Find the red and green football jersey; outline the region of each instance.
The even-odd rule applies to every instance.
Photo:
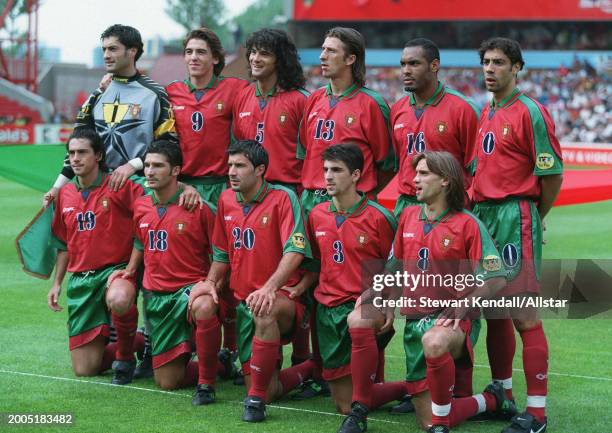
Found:
[[[389,106],[379,94],[365,87],[361,87],[355,84],[348,89],[338,98],[333,97],[330,84],[314,92],[307,100],[303,120],[300,126],[300,138],[298,157],[305,160],[302,171],[302,184],[305,189],[325,189],[322,156],[323,151],[332,144],[351,143],[358,145],[364,156],[364,167],[358,187],[360,191],[369,192],[377,187],[377,173],[379,169],[392,170],[395,164],[395,159],[389,131]]]
[[[409,206],[402,212],[393,244],[391,261],[400,260],[404,272],[414,275],[420,275],[421,280],[416,286],[409,282],[404,288],[402,297],[415,299],[415,307],[402,307],[401,313],[413,318],[426,316],[441,309],[434,306],[421,305],[421,299],[443,300],[463,298],[475,288],[477,275],[483,280],[506,276],[499,254],[491,237],[483,223],[471,213],[465,210],[458,212],[448,210],[434,221],[427,221],[423,206]],[[467,280],[460,282],[459,278],[464,278],[471,274],[469,285]]]
[[[412,160],[415,155],[428,151],[446,151],[452,154],[464,169],[465,187],[469,186],[470,179],[469,166],[474,156],[473,151],[473,143],[475,142],[478,122],[478,111],[475,105],[460,93],[448,88],[439,82],[436,92],[424,105],[423,109],[418,109],[413,94],[406,96],[395,103],[391,110],[392,139],[395,153],[399,161],[399,193],[414,196],[415,192],[414,180],[415,172],[412,166]]]
[[[232,109],[236,96],[240,90],[248,84],[245,80],[213,76],[211,82],[203,89],[196,89],[188,79],[183,81],[176,81],[167,86],[166,90],[170,99],[175,118],[175,128],[178,135],[184,163],[181,170],[182,175],[192,177],[217,176],[227,176],[227,157],[226,152],[231,140]]]
[[[119,191],[111,192],[108,186],[110,176],[101,172],[91,188],[85,189],[81,188],[77,177],[61,189],[57,198],[52,226],[53,235],[68,249],[68,272],[82,272],[99,269],[112,265],[129,262],[132,246],[132,218],[134,202],[143,194],[143,188],[129,179]]]
[[[148,290],[160,292],[175,292],[185,286],[205,279],[210,267],[211,241],[214,225],[214,213],[207,204],[190,212],[178,204],[178,197],[183,190],[179,190],[168,203],[160,204],[153,193],[137,200],[134,210],[133,229],[136,236],[135,247],[143,251],[145,268],[143,286]]]
[[[274,89],[264,97],[255,82],[241,91],[234,104],[233,129],[235,140],[246,139],[256,140],[265,147],[269,155],[269,164],[265,176],[266,181],[299,184],[302,166],[302,161],[296,157],[299,131],[299,125],[301,121],[308,92],[302,89],[285,91],[281,89]]]
[[[296,194],[291,190],[282,186],[270,184],[264,181],[254,200],[248,204],[244,202],[241,194],[228,189],[221,194],[217,207],[217,216],[213,238],[213,259],[218,262],[229,263],[231,268],[230,287],[237,299],[243,300],[252,292],[262,287],[269,278],[276,270],[283,255],[290,252],[302,254],[308,258],[312,257],[309,243],[306,237],[301,208]],[[296,285],[300,278],[297,270],[285,284]]]
[[[320,262],[319,283],[314,292],[317,302],[328,307],[333,307],[349,301],[355,301],[364,290],[371,287],[373,275],[382,273],[391,248],[397,224],[393,215],[381,206],[370,200],[364,195],[359,202],[345,213],[338,213],[332,201],[315,206],[308,217],[308,235],[312,242],[313,258]]]
[[[471,197],[474,202],[480,202],[488,200],[500,200],[510,197],[522,197],[538,200],[541,193],[539,176],[561,174],[563,169],[560,145],[554,134],[554,123],[548,112],[542,105],[515,89],[513,93],[497,106],[493,106],[493,101],[482,111],[476,143],[477,164],[471,192]]]

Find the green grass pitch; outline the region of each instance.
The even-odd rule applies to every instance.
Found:
[[[0,431],[31,432],[271,432],[335,432],[343,418],[335,414],[330,398],[317,398],[303,403],[285,399],[269,405],[267,422],[256,425],[240,422],[244,390],[225,381],[217,385],[217,403],[207,407],[191,407],[192,389],[164,392],[156,388],[152,380],[140,380],[124,387],[110,386],[110,375],[91,378],[75,378],[71,370],[67,345],[66,312],[54,313],[46,305],[46,295],[51,282],[34,279],[21,271],[14,247],[14,238],[39,208],[43,189],[50,184],[63,150],[50,148],[43,154],[37,153],[38,162],[28,167],[32,174],[31,188],[7,179],[18,175],[4,171],[4,167],[11,164],[4,151],[0,151],[0,166],[5,177],[0,178],[0,292],[2,309],[0,323]],[[605,320],[563,320],[549,319],[544,324],[549,339],[550,353],[549,395],[548,400],[549,432],[612,432],[612,414],[609,409],[612,392],[612,322]],[[555,208],[547,220],[545,258],[612,258],[612,246],[608,237],[612,230],[612,201],[584,205]],[[12,427],[6,424],[6,413],[72,413],[74,422],[72,426],[30,426]],[[392,416],[383,408],[371,413],[368,432],[418,432],[413,415]],[[386,380],[401,380],[405,372],[401,339],[402,322],[398,320],[395,327],[398,332],[387,351]],[[483,330],[480,343],[476,346],[475,390],[482,390],[489,380]],[[519,405],[525,406],[525,388],[521,359],[521,344],[518,338],[514,377],[515,391]],[[470,433],[499,432],[505,424],[501,422],[468,422],[452,431]]]

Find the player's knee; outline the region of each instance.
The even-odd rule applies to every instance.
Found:
[[[440,332],[436,332],[434,327],[423,335],[422,339],[422,343],[425,355],[425,356],[430,357],[438,357],[442,355],[448,351],[446,340]]]
[[[210,318],[214,316],[217,312],[217,308],[211,296],[207,295],[204,295],[197,298],[192,305],[192,314],[196,320],[202,320]]]
[[[108,291],[106,302],[111,311],[116,314],[121,315],[127,312],[132,305],[133,301],[131,294],[118,290]]]
[[[77,363],[73,365],[73,369],[75,376],[80,377],[89,377],[96,376],[99,372],[99,365],[91,365],[84,363]]]
[[[269,315],[259,316],[254,316],[254,321],[256,328],[262,329],[265,328],[275,325],[277,321],[276,317],[272,314],[267,314]]]

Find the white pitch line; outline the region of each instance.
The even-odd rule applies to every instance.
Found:
[[[129,385],[115,385],[110,383],[71,378],[51,376],[33,373],[22,372],[0,369],[0,373],[17,375],[55,380],[81,383],[107,386],[124,389],[129,389],[185,397],[191,397],[190,394],[146,388]],[[336,413],[320,411],[308,409],[297,408],[281,406],[274,404],[268,404],[267,407],[285,410],[295,411],[330,416],[343,417],[344,415]],[[368,417],[368,420],[377,422],[393,424],[400,424],[400,422]],[[242,402],[228,401],[229,403],[238,404],[242,404]]]
[[[612,382],[612,378],[606,377],[602,377],[582,375],[578,375],[565,373],[549,372],[548,375],[552,376],[556,376],[574,378],[593,380],[609,381]],[[393,355],[385,355],[385,357],[401,359],[405,359],[405,356]],[[475,364],[474,366],[478,368],[485,368],[490,369],[489,365],[485,365]],[[523,372],[523,369],[517,368],[513,368],[513,371],[519,372]]]

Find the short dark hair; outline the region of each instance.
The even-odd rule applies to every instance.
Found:
[[[487,51],[497,49],[501,50],[510,60],[512,65],[519,63],[520,65],[520,70],[522,70],[525,63],[522,56],[521,45],[515,40],[502,37],[493,37],[482,42],[478,51],[480,58],[480,63],[482,64],[484,60],[484,56]]]
[[[220,40],[216,33],[209,29],[204,27],[190,31],[183,40],[183,48],[185,49],[188,42],[192,39],[200,39],[206,41],[212,53],[213,57],[217,59],[218,63],[213,68],[213,73],[218,76],[220,75],[225,66],[225,53]]]
[[[343,162],[348,168],[351,173],[352,173],[356,170],[363,172],[364,158],[362,151],[356,144],[350,143],[343,143],[339,144],[333,145],[325,149],[322,155],[323,161],[336,161]]]
[[[325,37],[331,37],[339,39],[343,44],[346,55],[355,55],[356,57],[355,61],[352,65],[352,73],[353,79],[357,84],[361,86],[365,85],[366,68],[365,63],[365,40],[361,33],[355,29],[346,27],[335,27],[327,31]]]
[[[106,151],[102,140],[98,133],[94,129],[88,128],[78,128],[73,130],[66,143],[66,149],[69,150],[69,144],[72,139],[83,139],[88,140],[92,149],[95,154],[100,153],[102,157],[99,163],[99,168],[107,172],[107,168],[105,162],[106,155]]]
[[[425,38],[416,38],[409,41],[405,44],[405,48],[410,47],[421,47],[423,51],[425,57],[430,64],[434,59],[440,60],[440,54],[438,46],[434,42],[429,39]]]
[[[183,158],[182,153],[179,146],[176,142],[164,139],[159,139],[153,141],[149,146],[143,160],[146,159],[146,155],[151,154],[161,154],[165,156],[171,167],[182,166],[183,164]]]
[[[446,197],[449,207],[454,210],[459,211],[464,208],[465,198],[465,193],[463,175],[463,171],[459,163],[451,153],[444,151],[427,151],[415,156],[412,161],[412,166],[415,170],[420,161],[424,159],[426,161],[429,171],[447,180],[449,184],[446,190]]]
[[[264,165],[267,170],[269,162],[269,157],[267,151],[261,144],[254,140],[239,140],[230,144],[227,151],[228,155],[242,154],[252,163],[254,167],[258,167],[260,165]]]
[[[133,48],[137,49],[135,60],[136,61],[140,58],[143,53],[143,44],[141,35],[139,31],[132,27],[119,24],[114,24],[106,29],[101,35],[101,39],[112,37],[117,37],[120,43],[128,49]]]
[[[273,53],[276,57],[276,70],[278,77],[278,85],[284,90],[292,90],[304,87],[306,81],[302,67],[299,61],[299,56],[294,42],[286,32],[278,29],[264,28],[250,34],[246,42],[246,57],[248,63],[250,54],[253,49],[264,49]]]

